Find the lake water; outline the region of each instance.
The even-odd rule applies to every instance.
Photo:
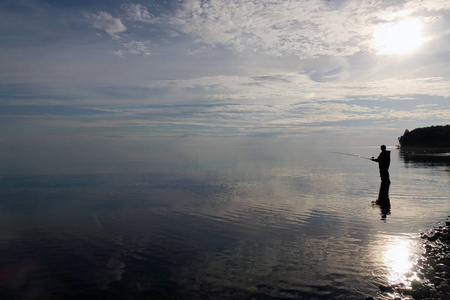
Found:
[[[412,264],[422,252],[419,234],[445,220],[450,212],[450,165],[448,159],[416,159],[401,155],[397,149],[391,149],[391,183],[389,190],[390,207],[373,205],[379,196],[380,184],[377,164],[361,157],[332,153],[340,152],[369,157],[379,155],[378,147],[332,149],[328,148],[233,147],[224,155],[212,151],[203,156],[192,154],[187,160],[166,166],[137,159],[130,163],[118,164],[114,170],[98,171],[40,173],[17,172],[0,176],[0,296],[4,299],[76,299],[269,299],[364,299],[368,296],[383,298],[390,296],[380,293],[378,286],[405,281]]]

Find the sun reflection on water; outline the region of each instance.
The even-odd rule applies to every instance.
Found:
[[[383,258],[386,265],[388,269],[387,279],[392,283],[397,283],[405,280],[404,276],[410,271],[413,266],[413,263],[411,257],[411,246],[409,242],[405,240],[397,239],[387,246],[387,248],[384,253]]]
[[[408,243],[402,242],[399,244],[395,245],[387,251],[385,255],[387,260],[388,260],[393,271],[394,271],[399,274],[403,274],[409,270],[412,265],[412,264],[408,257],[409,257],[409,248],[407,244]]]

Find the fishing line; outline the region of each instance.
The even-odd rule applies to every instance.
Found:
[[[338,154],[351,156],[364,159],[371,160],[373,159],[371,158],[365,157],[360,155],[350,154],[350,153],[334,152],[329,152],[332,153]]]

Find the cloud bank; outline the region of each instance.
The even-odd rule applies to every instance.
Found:
[[[5,71],[0,74],[0,89],[1,123],[18,128],[39,127],[88,136],[175,137],[190,135],[215,136],[282,136],[319,135],[324,132],[363,132],[369,135],[381,127],[400,132],[406,127],[436,124],[450,120],[449,59],[450,43],[448,25],[450,2],[441,0],[421,1],[417,0],[383,1],[347,0],[343,1],[308,0],[300,1],[220,0],[150,1],[92,1],[47,3],[25,0],[13,6],[0,2],[1,44],[0,65]],[[413,18],[420,25],[426,40],[416,51],[406,55],[381,54],[374,40],[375,33],[395,23]]]
[[[272,1],[254,0],[250,1],[191,0],[179,2],[171,12],[157,16],[149,11],[151,7],[140,4],[122,4],[120,17],[130,23],[140,23],[165,28],[168,37],[182,34],[193,37],[198,49],[205,47],[224,47],[233,51],[246,54],[261,53],[278,56],[293,55],[303,58],[326,56],[350,56],[360,52],[378,52],[377,46],[372,39],[375,33],[387,23],[395,22],[412,17],[421,19],[422,22],[430,24],[437,21],[436,13],[450,9],[450,4],[445,1],[397,1],[392,3],[383,1],[326,1],[320,0],[290,1],[282,0]],[[118,34],[126,30],[121,20],[103,12],[86,15],[94,21],[94,27],[105,31],[113,38],[118,39]]]

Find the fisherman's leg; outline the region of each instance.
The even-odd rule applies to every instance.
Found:
[[[380,173],[381,181],[386,183],[390,183],[389,172],[386,170],[380,170]]]

